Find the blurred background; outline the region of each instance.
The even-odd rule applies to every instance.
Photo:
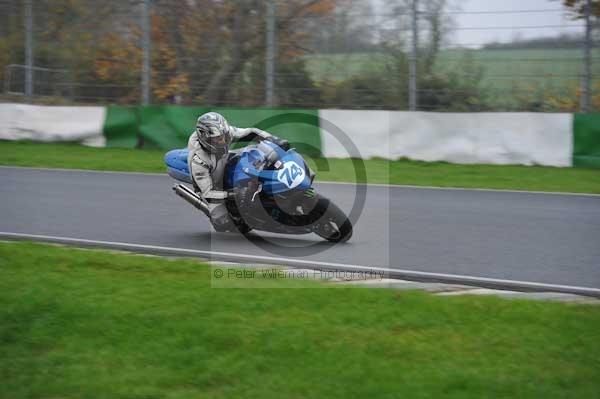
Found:
[[[0,95],[2,101],[53,104],[170,104],[215,106],[416,110],[433,111],[496,111],[587,112],[600,110],[600,50],[596,47],[600,38],[600,2],[595,0],[389,0],[102,0],[0,0]]]

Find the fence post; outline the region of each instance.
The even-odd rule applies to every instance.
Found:
[[[581,91],[580,112],[585,113],[590,112],[591,100],[591,90],[592,72],[591,65],[592,61],[591,57],[592,37],[591,32],[592,34],[591,13],[592,9],[591,0],[586,0],[584,7],[585,32],[584,47],[584,56],[583,75],[581,85]]]
[[[25,0],[25,18],[24,22],[25,32],[25,65],[26,63],[25,72],[25,94],[28,101],[31,101],[33,94],[33,55],[33,0]]]
[[[275,21],[276,17],[275,6],[275,0],[268,0],[266,14],[266,47],[265,70],[265,102],[267,107],[274,107],[274,91],[275,55]]]
[[[412,0],[411,11],[412,39],[409,63],[409,109],[413,111],[417,110],[418,104],[417,70],[418,52],[418,0]]]
[[[141,101],[142,105],[148,105],[150,102],[150,90],[151,68],[150,56],[151,48],[150,23],[150,0],[142,0],[142,7],[141,24],[142,36],[141,40],[142,54],[141,83]]]

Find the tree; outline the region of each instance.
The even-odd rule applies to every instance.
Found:
[[[225,2],[226,6],[224,11],[227,18],[221,26],[225,34],[223,46],[224,52],[219,58],[215,59],[217,64],[214,72],[208,76],[207,84],[199,98],[209,104],[222,104],[233,90],[243,86],[254,86],[255,90],[262,93],[262,85],[257,87],[256,83],[262,83],[264,73],[265,39],[265,28],[266,2],[257,0]],[[301,43],[311,34],[304,27],[305,23],[310,17],[331,12],[335,4],[329,0],[294,0],[278,3],[277,14],[276,35],[278,44],[277,53],[277,65],[291,63],[306,52]]]
[[[152,0],[152,70],[151,89],[155,101],[182,103],[200,102],[212,105],[243,103],[248,106],[262,104],[264,95],[265,23],[266,2],[262,0]],[[138,103],[141,70],[140,25],[141,3],[137,0],[34,0],[34,22],[35,66],[66,71],[67,81],[59,83],[72,89],[75,98],[93,101],[102,100],[107,102]],[[318,20],[323,20],[336,9],[337,3],[350,0],[290,0],[285,2],[277,1],[277,64],[283,75],[277,77],[283,97],[290,98],[284,91],[286,86],[313,86],[300,60],[308,51],[307,45],[319,27]],[[23,0],[0,0],[0,80],[8,64],[24,64]],[[36,89],[54,85],[36,73]],[[234,92],[245,97],[232,97]]]
[[[587,0],[563,0],[564,6],[570,9],[576,14],[576,18],[583,18],[585,14],[585,7],[587,3]],[[592,11],[592,15],[599,17],[600,15],[600,0],[592,0],[591,3]]]
[[[421,58],[424,70],[430,74],[435,64],[443,41],[449,34],[453,25],[453,20],[445,12],[448,6],[448,0],[432,0],[424,2],[424,8],[423,19],[428,25],[428,40],[424,45]]]
[[[239,105],[257,105],[263,102],[265,42],[265,24],[266,2],[258,0],[195,0],[193,8],[190,2],[174,2],[170,0],[155,0],[153,7],[152,26],[153,55],[152,60],[152,87],[155,100],[166,101],[200,102],[210,105],[234,104]],[[330,13],[335,6],[332,0],[293,0],[278,4],[277,27],[277,65],[294,64],[307,50],[301,45],[311,33],[305,29],[305,23],[310,17]],[[135,75],[139,76],[140,50],[138,45],[140,32],[135,21],[128,21],[126,28],[105,38],[101,57],[96,61],[96,71],[99,78],[107,82],[121,81],[124,85],[130,85]]]

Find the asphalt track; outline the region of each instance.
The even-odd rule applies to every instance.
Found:
[[[404,187],[368,186],[365,205],[350,243],[332,246],[315,235],[291,236],[257,233],[269,242],[232,234],[215,234],[205,217],[170,191],[173,181],[165,175],[92,172],[2,167],[0,173],[0,236],[11,237],[5,233],[72,238],[117,243],[140,244],[146,246],[218,253],[263,258],[287,258],[290,264],[318,262],[398,269],[423,275],[453,275],[600,289],[600,196],[570,195],[469,190],[448,190]],[[321,183],[316,188],[346,211],[352,207],[356,189],[353,185]]]

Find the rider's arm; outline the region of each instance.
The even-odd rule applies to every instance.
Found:
[[[194,181],[197,187],[200,191],[200,193],[203,197],[211,191],[212,191],[213,185],[211,174],[211,169],[210,165],[197,154],[193,154],[190,160],[190,170]]]
[[[251,141],[257,139],[261,141],[263,140],[272,138],[273,136],[269,133],[260,129],[252,127],[248,128],[240,128],[231,126],[232,130],[233,141]]]
[[[242,142],[253,141],[251,140],[257,139],[260,141],[264,140],[268,140],[273,142],[281,147],[286,151],[291,147],[288,141],[280,138],[260,129],[252,127],[250,128],[242,128],[232,127],[232,131],[233,141]]]

